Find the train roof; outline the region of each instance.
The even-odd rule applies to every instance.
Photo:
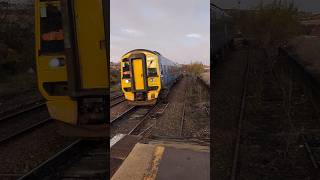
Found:
[[[160,53],[156,51],[152,51],[147,49],[136,49],[132,50],[125,54],[133,53],[131,52],[138,51],[147,51],[147,52],[159,55],[162,55]]]
[[[159,52],[146,49],[135,49],[133,50],[132,50],[127,53],[125,54],[127,54],[137,51],[145,51],[159,56],[160,62],[162,65],[173,66],[179,66],[179,64],[175,62],[174,62],[167,58],[162,55]]]

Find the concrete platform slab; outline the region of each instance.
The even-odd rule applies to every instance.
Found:
[[[110,149],[110,175],[113,176],[115,172],[116,172],[123,162],[127,157],[130,153],[136,144],[139,140],[139,137],[135,136],[130,136],[126,135],[124,136],[119,136],[120,138],[115,137],[120,141],[118,141],[113,139],[114,143],[110,143],[111,148]]]
[[[136,145],[130,154],[122,164],[116,173],[112,176],[111,180],[143,180],[146,173],[152,161],[154,152],[155,146],[148,145],[144,144],[136,144]]]
[[[136,144],[132,151],[119,168],[112,178],[112,180],[169,180],[173,179],[194,180],[210,180],[210,155],[208,146],[203,146],[174,141],[173,142],[167,141],[153,141],[148,144]]]
[[[156,180],[180,180],[178,179],[185,180],[210,180],[210,154],[206,152],[201,152],[183,149],[179,149],[168,147],[170,148],[166,148],[160,164]]]

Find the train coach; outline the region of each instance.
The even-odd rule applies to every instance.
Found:
[[[156,103],[158,98],[164,98],[168,92],[171,86],[182,77],[182,70],[180,65],[166,58],[156,51],[152,51],[143,49],[138,49],[131,51],[122,56],[121,61],[121,84],[123,93],[125,97],[131,104],[138,105],[152,105]]]
[[[225,13],[222,8],[219,7],[213,4],[211,4],[211,33],[211,47],[214,49],[211,49],[211,57],[215,58],[215,59],[222,55],[226,47],[232,43],[232,39],[233,39],[232,35],[233,29],[233,24],[232,17]]]
[[[46,104],[51,117],[55,119],[70,125],[75,129],[88,130],[88,132],[107,134],[106,127],[107,125],[106,103],[108,84],[108,75],[107,60],[109,56],[105,43],[110,34],[106,31],[109,25],[109,1],[103,0],[35,0],[35,28],[36,60],[38,83],[39,90],[43,97],[47,100]]]

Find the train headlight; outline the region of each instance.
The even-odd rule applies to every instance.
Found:
[[[125,81],[126,83],[130,83],[130,80],[126,79]]]
[[[65,65],[64,59],[62,58],[54,58],[50,60],[48,65],[50,66],[48,67],[57,68]]]
[[[150,82],[154,82],[154,78],[150,78]]]

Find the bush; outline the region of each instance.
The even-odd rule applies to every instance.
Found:
[[[204,67],[205,66],[201,63],[197,62],[193,63],[192,63],[188,65],[186,65],[186,69],[187,73],[193,75],[198,76],[204,72],[205,72]]]
[[[5,5],[0,5],[0,19],[3,23],[0,24],[0,65],[4,70],[8,67],[10,72],[15,72],[17,73],[24,72],[31,68],[35,69],[34,37],[34,20],[33,9],[26,7],[18,7],[12,10],[13,6],[12,4],[9,11],[6,9]]]
[[[291,38],[301,34],[302,29],[299,23],[298,18],[299,13],[298,10],[293,2],[289,3],[287,1],[275,0],[269,4],[265,4],[261,3],[255,10],[242,16],[237,22],[239,22],[238,26],[244,35],[253,39],[257,41],[258,44],[263,46],[268,45],[275,45],[283,42]]]

